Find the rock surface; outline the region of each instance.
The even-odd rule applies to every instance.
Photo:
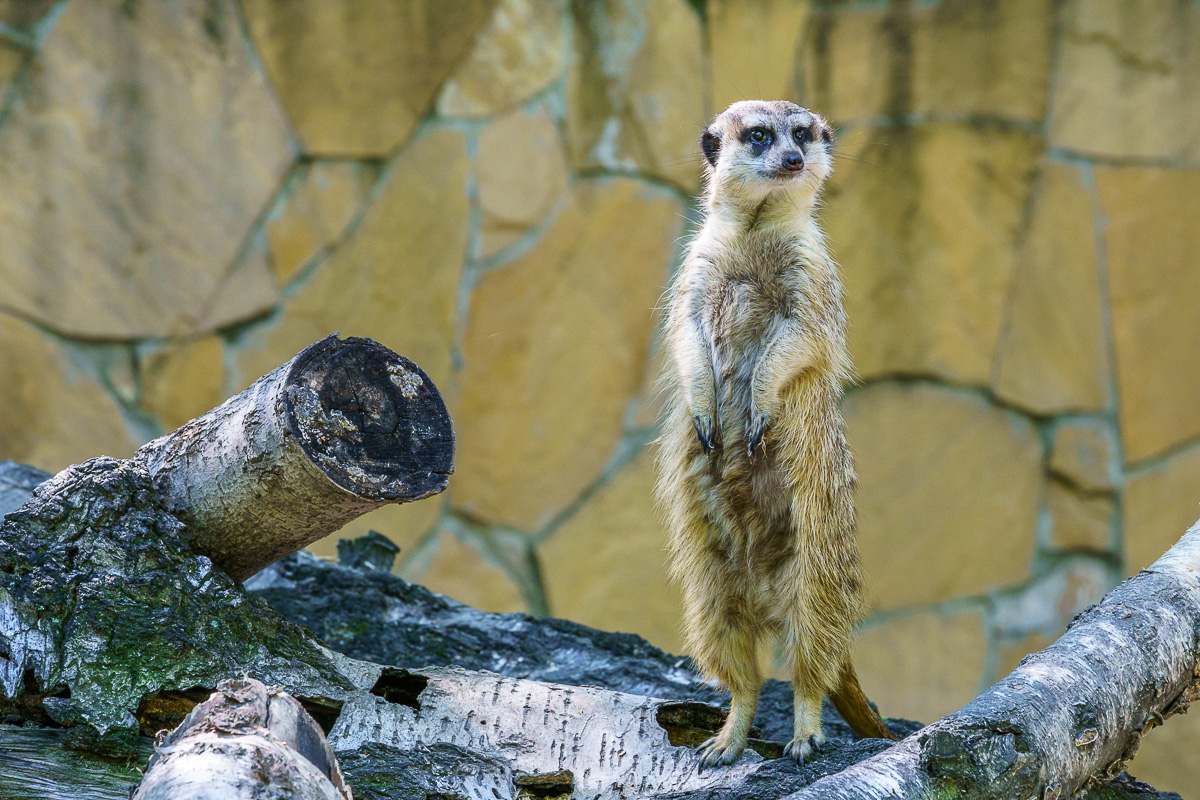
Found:
[[[1041,141],[1034,135],[1011,129],[928,123],[910,128],[879,128],[842,134],[843,155],[829,187],[822,217],[845,277],[846,311],[851,321],[847,339],[856,368],[863,378],[891,375],[932,375],[957,383],[986,385],[990,380],[994,355],[1003,325],[1005,302],[1017,266],[1019,240]]]
[[[869,600],[877,611],[942,602],[1022,581],[1034,556],[1034,533],[1042,482],[1042,447],[1034,428],[1024,417],[996,408],[976,396],[930,385],[881,383],[853,392],[844,403],[850,443],[858,471],[858,534]]]
[[[1066,411],[1101,410],[1107,406],[1110,371],[1104,332],[1100,280],[1096,252],[1097,237],[1092,215],[1092,199],[1080,169],[1050,162],[1044,165],[1030,224],[1020,256],[1008,314],[1007,331],[1000,345],[994,387],[1001,398],[1040,415]]]
[[[1050,138],[1052,145],[1082,154],[1113,158],[1173,159],[1200,164],[1200,131],[1195,124],[1200,108],[1200,7],[1171,0],[1143,0],[1133,3],[1118,0],[1067,4],[1059,73],[1050,120]],[[1153,119],[1142,135],[1130,138],[1112,126],[1095,126],[1097,114],[1116,119]]]
[[[475,287],[462,346],[462,367],[455,411],[460,443],[452,502],[477,517],[535,533],[597,477],[614,452],[621,436],[627,404],[638,388],[650,344],[653,311],[665,284],[667,258],[681,229],[679,204],[670,193],[640,181],[619,178],[579,182],[569,202],[537,246],[510,262],[484,273]]]
[[[635,0],[631,2],[572,0],[575,25],[574,57],[568,78],[568,130],[572,163],[578,169],[598,169],[620,172],[641,171],[691,192],[699,187],[701,161],[696,146],[697,131],[707,122],[701,28],[696,10],[685,0]]]
[[[274,286],[266,269],[230,274],[229,270],[254,219],[278,186],[293,155],[288,124],[244,43],[241,23],[232,0],[169,3],[74,3],[67,5],[43,44],[8,113],[0,143],[0,272],[5,304],[57,330],[84,337],[114,339],[185,334],[242,320],[275,302]],[[213,306],[219,292],[233,289],[244,301],[233,310]]]
[[[318,155],[386,157],[408,137],[433,103],[440,87],[468,52],[475,37],[489,20],[496,0],[470,0],[448,4],[433,0],[399,3],[383,0],[333,4],[325,0],[249,0],[244,5],[249,30],[271,80],[308,153]]]
[[[121,457],[130,456],[138,444],[127,427],[119,406],[84,360],[75,357],[79,353],[25,321],[12,316],[0,314],[0,417],[0,443],[4,457],[20,461],[53,472],[101,453]]]
[[[456,324],[461,269],[466,253],[468,205],[466,190],[468,166],[464,135],[449,129],[430,129],[390,163],[378,191],[352,236],[295,292],[269,332],[262,333],[257,347],[239,352],[238,365],[246,382],[274,368],[306,345],[339,329],[345,335],[368,335],[419,364],[437,386],[450,386],[450,349]]]
[[[1154,168],[1108,167],[1097,169],[1096,180],[1100,206],[1108,221],[1104,233],[1112,307],[1119,417],[1125,463],[1134,463],[1200,437],[1200,348],[1165,344],[1173,341],[1200,341],[1200,270],[1195,268],[1196,253],[1200,251],[1200,227],[1191,223],[1200,217],[1200,170],[1186,171]],[[1161,203],[1172,211],[1164,214],[1156,205]]]
[[[1051,75],[1056,15],[1051,0],[1011,0],[1001,3],[979,3],[972,0],[948,0],[936,4],[904,3],[858,7],[847,13],[834,4],[817,4],[805,43],[800,50],[805,100],[838,122],[888,115],[917,114],[971,115],[1038,123],[1044,114]]]
[[[1110,492],[1118,485],[1120,473],[1119,455],[1115,433],[1109,420],[1095,418],[1083,418],[1064,421],[1054,429],[1049,468],[1051,472],[1087,492]]]
[[[442,115],[474,117],[486,116],[512,108],[543,89],[560,75],[565,58],[566,28],[564,24],[567,0],[500,0],[486,28],[479,34],[469,55],[445,86],[438,101],[438,110]]]

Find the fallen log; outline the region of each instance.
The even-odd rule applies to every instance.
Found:
[[[129,800],[260,800],[265,797],[285,797],[295,800],[352,800],[352,795],[319,726],[295,699],[280,690],[272,690],[255,679],[223,680],[211,697],[195,707],[156,749],[136,790],[131,795]]]
[[[435,386],[417,365],[368,338],[337,339],[335,334],[316,343],[213,410],[139,449],[132,459],[148,471],[167,509],[187,525],[191,546],[236,580],[243,580],[278,559],[333,532],[360,515],[388,503],[409,502],[442,492],[453,469],[453,435],[449,415]]]
[[[889,750],[787,796],[789,800],[869,800],[958,796],[982,800],[1020,798],[1062,799],[1118,773],[1137,752],[1144,735],[1172,715],[1185,712],[1200,693],[1200,526],[1198,522],[1160,559],[1110,592],[1101,602],[1078,615],[1062,638],[1044,650],[1026,657],[1015,670],[961,710],[921,730]]]

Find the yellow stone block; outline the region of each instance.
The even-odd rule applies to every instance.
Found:
[[[1200,715],[1193,705],[1192,712],[1168,718],[1162,727],[1154,728],[1141,742],[1137,755],[1127,766],[1130,773],[1161,791],[1175,791],[1186,797],[1200,785],[1200,761],[1195,757],[1200,748]]]
[[[1125,572],[1130,575],[1148,566],[1179,540],[1188,529],[1200,519],[1200,447],[1191,447],[1164,460],[1128,473],[1122,499]]]
[[[1056,480],[1051,480],[1047,489],[1047,509],[1050,516],[1049,547],[1058,550],[1082,550],[1102,553],[1111,550],[1115,541],[1113,523],[1115,504],[1110,497],[1086,497],[1079,494],[1066,485]]]
[[[313,155],[386,156],[405,141],[433,104],[438,89],[470,51],[476,36],[490,20],[496,0],[404,0],[357,0],[343,3],[326,0],[246,0],[243,5],[253,41],[282,103],[306,148]]]
[[[930,723],[962,707],[982,691],[987,644],[982,613],[976,609],[949,614],[920,611],[862,630],[856,638],[853,650],[853,662],[866,696],[876,703],[882,716],[901,717]]]
[[[141,368],[142,408],[158,420],[164,432],[172,431],[194,418],[203,415],[227,399],[225,357],[224,348],[219,338],[210,336],[188,342],[168,345],[164,349],[144,355]]]
[[[1017,131],[933,123],[912,128],[892,128],[847,134],[842,144],[844,152],[828,190],[823,216],[833,251],[844,272],[850,350],[858,372],[864,378],[888,375],[931,375],[963,383],[987,385],[1003,321],[1005,301],[1016,265],[1019,237],[1041,146],[1039,137]]]
[[[668,582],[666,568],[666,536],[651,494],[655,477],[652,455],[646,450],[607,483],[539,548],[539,558],[551,613],[605,630],[637,633],[668,652],[681,653],[681,594]]]
[[[104,339],[178,335],[219,327],[267,310],[275,300],[274,286],[264,262],[255,270],[229,270],[251,225],[276,189],[293,156],[287,121],[244,44],[240,18],[232,0],[139,4],[136,14],[126,14],[118,3],[67,4],[46,38],[23,86],[23,101],[13,104],[0,139],[0,281],[4,288],[4,304],[68,334]],[[232,296],[239,301],[231,310],[221,302]]]
[[[1050,470],[1085,491],[1094,492],[1112,491],[1119,480],[1120,468],[1116,437],[1108,421],[1101,419],[1079,419],[1062,422],[1054,429],[1050,465]]]
[[[27,51],[0,39],[0,99],[7,90],[9,82],[24,63]]]
[[[709,48],[712,99],[709,106],[716,114],[738,100],[755,99],[773,100],[784,99],[800,102],[795,83],[796,58],[811,4],[811,0],[711,0],[705,8]]]
[[[101,455],[125,458],[130,457],[138,444],[128,432],[116,404],[98,383],[90,378],[68,358],[59,345],[27,323],[0,313],[0,460],[15,460],[55,473],[71,465]]]
[[[367,165],[349,162],[317,162],[300,167],[292,179],[295,187],[283,207],[270,215],[266,227],[273,270],[280,284],[287,284],[302,266],[324,249],[334,244],[366,200],[377,177],[377,170]]]
[[[508,613],[528,610],[517,586],[503,569],[491,562],[477,550],[447,532],[438,534],[435,551],[423,563],[409,566],[401,572],[403,577],[472,607],[495,613]]]
[[[879,4],[841,8],[832,4],[815,12],[800,52],[802,70],[801,95],[836,122],[867,119],[884,115],[919,114],[978,115],[1039,123],[1045,114],[1053,54],[1056,19],[1053,0],[1010,0],[986,4],[973,0],[945,0],[939,3]]]
[[[480,237],[481,257],[489,257],[514,244],[545,219],[567,190],[570,175],[559,129],[544,110],[534,113],[518,111],[496,120],[480,133],[476,170],[482,219]]]
[[[1084,187],[1080,168],[1048,162],[1044,167],[1031,225],[1020,257],[1007,327],[1000,345],[1000,357],[994,385],[999,397],[1041,415],[1073,410],[1103,410],[1108,400],[1109,370],[1096,255],[1096,229],[1090,192]]]
[[[1095,168],[1101,207],[1107,221],[1103,234],[1107,253],[1116,360],[1118,407],[1125,463],[1134,463],[1200,437],[1200,321],[1200,268],[1196,268],[1200,244],[1200,172],[1151,168]]]
[[[468,206],[466,144],[461,132],[434,130],[411,143],[388,168],[390,174],[354,232],[285,305],[277,320],[263,330],[253,332],[237,351],[240,384],[244,386],[288,360],[306,346],[332,333],[372,338],[418,364],[444,393],[450,392],[451,350],[456,322],[461,272],[466,250]]]
[[[557,78],[563,69],[567,26],[565,22],[566,0],[501,0],[488,25],[478,37],[469,56],[447,83],[438,101],[438,112],[444,116],[481,117],[504,111],[520,104],[540,91]]]
[[[1123,159],[1132,158],[1182,159],[1200,164],[1200,35],[1200,5],[1172,0],[1075,0],[1067,8],[1053,108],[1050,115],[1049,138],[1052,145],[1086,155]]]
[[[1033,557],[1042,478],[1042,447],[1031,422],[961,391],[923,385],[912,386],[882,383],[854,392],[844,402],[849,441],[858,468],[858,534],[870,605],[879,610],[941,602],[1019,583],[1027,576]]]
[[[711,114],[706,104],[703,34],[698,16],[686,0],[572,0],[575,28],[575,55],[568,77],[567,116],[571,159],[575,169],[598,169],[621,172],[636,170],[673,183],[691,193],[699,188],[701,168],[698,139]]]
[[[639,387],[649,347],[654,309],[664,288],[674,243],[681,231],[680,206],[671,193],[628,178],[578,182],[567,206],[532,249],[506,265],[484,273],[474,289],[462,351],[463,363],[456,406],[457,472],[451,484],[455,504],[475,516],[530,532],[538,531],[595,479],[615,452],[629,402]]]

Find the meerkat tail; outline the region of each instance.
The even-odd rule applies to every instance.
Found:
[[[840,715],[861,738],[881,738],[895,741],[899,738],[888,729],[879,716],[871,707],[859,683],[852,664],[847,659],[839,677],[839,683],[830,694],[830,700]]]

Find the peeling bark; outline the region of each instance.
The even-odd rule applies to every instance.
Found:
[[[158,746],[130,800],[172,800],[180,797],[219,800],[353,800],[321,729],[296,700],[280,690],[271,690],[255,679],[222,680],[213,696],[195,707],[185,720]]]
[[[1200,522],[1164,555],[1076,618],[1063,637],[1044,650],[1024,658],[1019,667],[963,709],[919,731],[887,751],[789,795],[787,800],[869,800],[960,796],[981,799],[1067,798],[1086,785],[1099,792],[1098,780],[1119,773],[1125,762],[1136,754],[1143,735],[1171,715],[1184,712],[1200,692],[1200,647]]]
[[[132,459],[147,469],[168,509],[187,525],[192,547],[234,578],[241,581],[280,558],[331,533],[359,515],[383,505],[417,500],[443,491],[453,470],[453,434],[447,410],[435,386],[417,365],[369,339],[351,338],[341,341],[335,335],[319,341],[210,412],[143,446]]]

